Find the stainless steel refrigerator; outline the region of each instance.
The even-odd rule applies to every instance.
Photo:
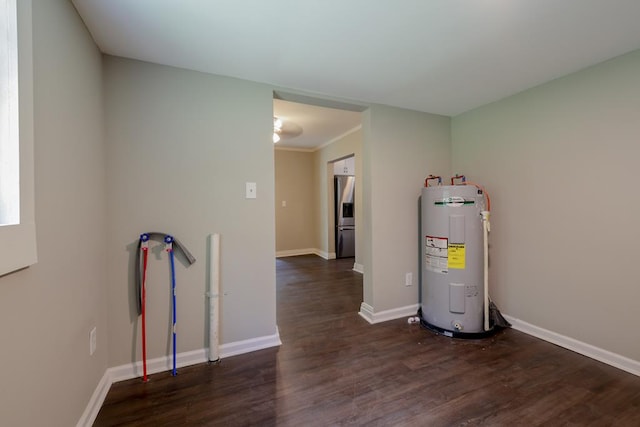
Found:
[[[340,258],[355,257],[355,208],[354,204],[355,180],[355,176],[335,175],[334,180],[335,208],[336,229],[335,240],[336,257]]]

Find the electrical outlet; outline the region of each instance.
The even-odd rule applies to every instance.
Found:
[[[405,286],[412,286],[413,284],[413,277],[411,272],[407,272],[405,276]]]
[[[254,199],[258,196],[256,194],[257,188],[257,184],[254,182],[246,182],[246,198],[249,199]]]
[[[92,355],[95,353],[96,349],[96,345],[97,341],[96,336],[96,327],[95,327],[91,330],[90,335],[90,341],[89,345],[90,355]]]

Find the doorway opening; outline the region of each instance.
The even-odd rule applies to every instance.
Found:
[[[358,188],[362,182],[355,175],[360,173],[357,164],[361,162],[362,140],[361,112],[366,108],[359,106],[344,109],[347,104],[331,105],[328,101],[319,100],[311,105],[312,98],[303,97],[302,101],[296,96],[294,100],[285,99],[279,94],[274,93],[273,113],[275,126],[276,118],[283,131],[279,133],[280,139],[274,146],[276,242],[276,254],[277,258],[308,254],[314,254],[326,259],[336,259],[336,225],[334,169],[348,160],[350,170]],[[357,209],[358,201],[353,199],[351,206],[344,206],[345,213],[351,213],[354,226],[362,212]],[[353,244],[356,251],[357,230],[353,228]],[[352,193],[358,197],[361,192],[354,187]],[[292,134],[288,134],[285,129],[298,129]],[[294,122],[295,127],[286,125]],[[358,258],[355,252],[352,257]]]

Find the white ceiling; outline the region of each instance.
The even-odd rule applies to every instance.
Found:
[[[254,81],[325,96],[370,103],[375,103],[452,116],[625,53],[640,48],[640,0],[269,0],[72,0],[101,50],[108,54]]]
[[[294,137],[283,135],[281,141],[277,143],[276,147],[294,148],[311,151],[331,142],[337,138],[357,129],[361,124],[361,113],[357,112],[298,103],[284,100],[274,99],[274,115],[286,122],[292,122],[303,128],[302,134]]]

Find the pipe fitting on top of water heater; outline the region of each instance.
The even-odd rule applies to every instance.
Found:
[[[424,187],[429,187],[429,181],[436,180],[437,180],[437,184],[435,184],[439,186],[442,185],[442,177],[440,176],[435,176],[431,174],[425,179],[425,182]]]

